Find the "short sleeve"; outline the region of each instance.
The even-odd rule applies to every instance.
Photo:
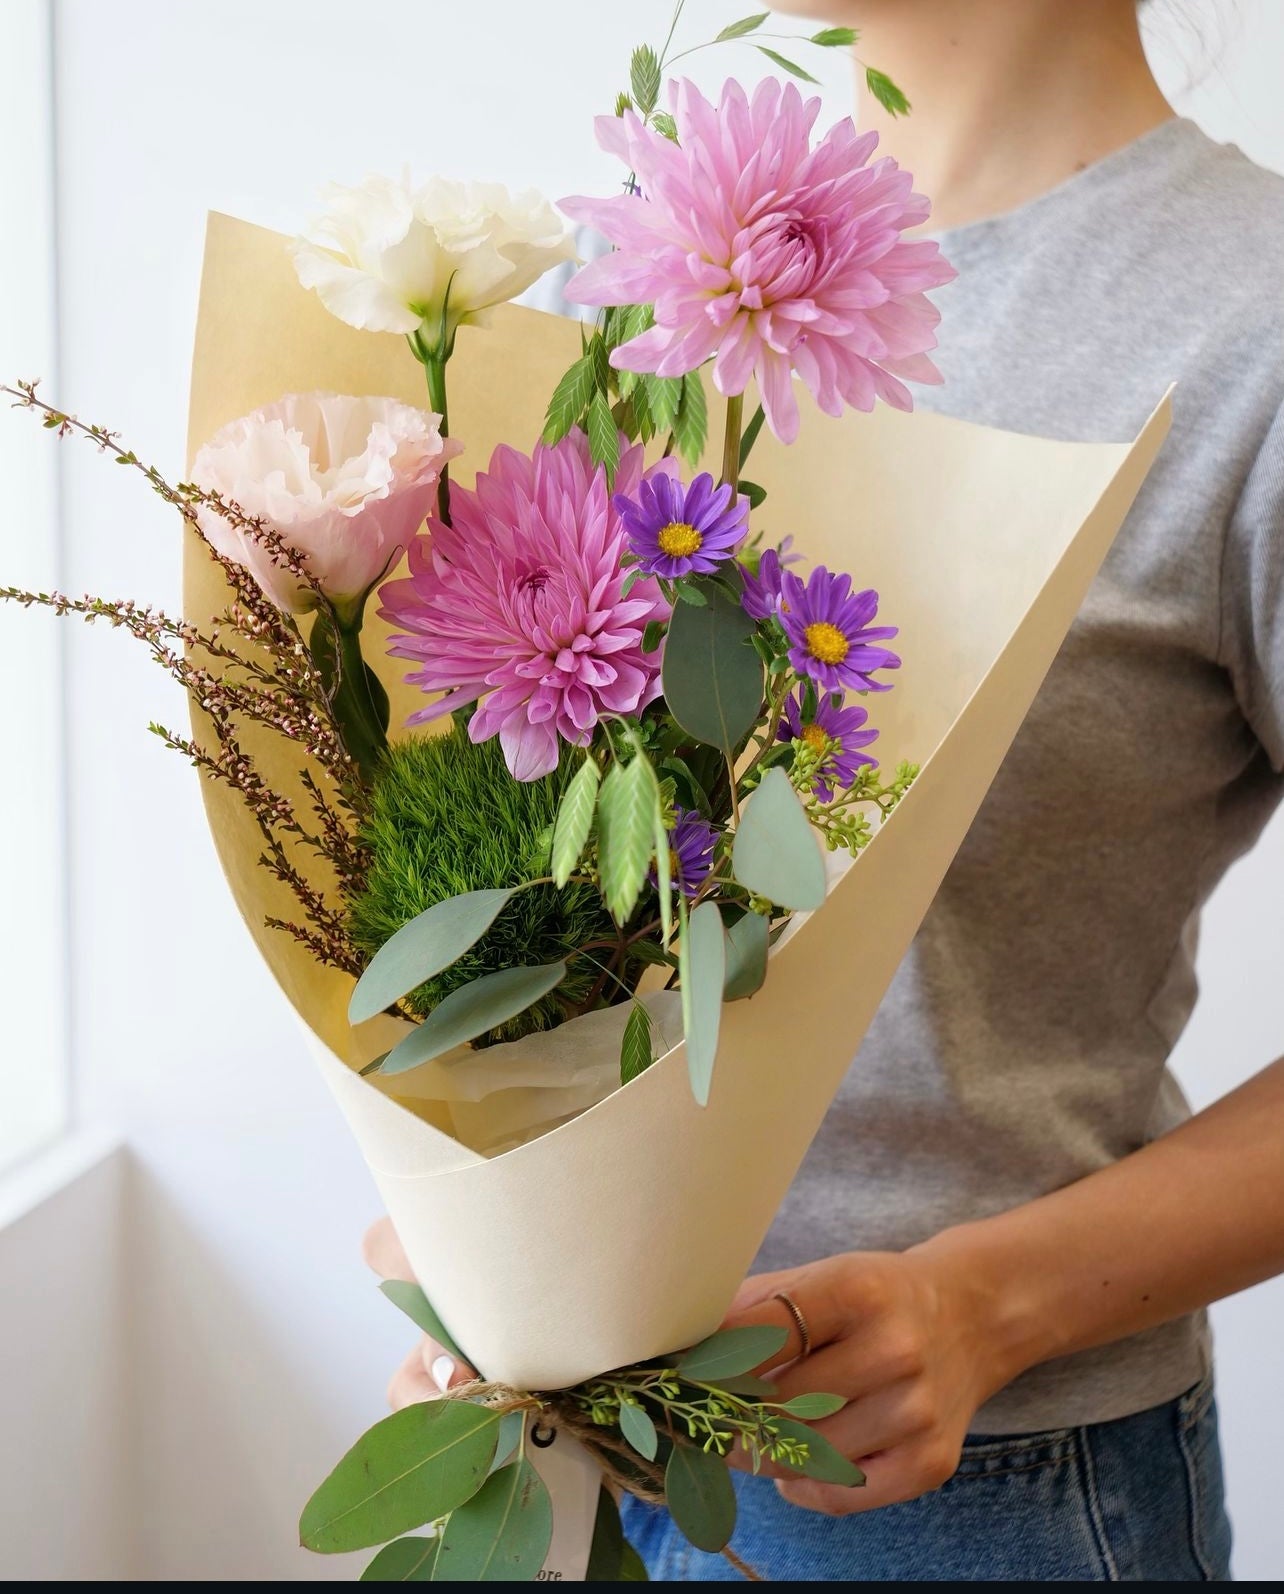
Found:
[[[1271,428],[1249,476],[1229,527],[1222,569],[1221,653],[1243,712],[1276,771],[1284,772],[1284,409]]]

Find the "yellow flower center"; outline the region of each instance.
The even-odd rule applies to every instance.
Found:
[[[829,738],[819,725],[813,723],[808,725],[802,730],[800,739],[816,753],[823,753],[828,746]]]
[[[657,538],[658,545],[662,553],[669,557],[684,558],[693,555],[701,548],[703,540],[702,535],[695,527],[687,523],[675,522],[665,525],[659,532]]]
[[[805,627],[804,637],[807,650],[813,658],[826,665],[838,665],[845,659],[850,649],[850,641],[838,627],[828,622],[813,622]]]

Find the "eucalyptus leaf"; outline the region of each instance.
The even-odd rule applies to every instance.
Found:
[[[723,28],[715,37],[714,42],[722,42],[741,37],[758,29],[770,16],[769,12],[752,15],[730,24]]]
[[[471,1402],[453,1399],[416,1403],[379,1422],[358,1440],[308,1502],[300,1522],[301,1545],[319,1553],[345,1552],[380,1544],[454,1511],[481,1488],[493,1457],[499,1428],[499,1415]]]
[[[521,1440],[526,1419],[526,1414],[519,1411],[511,1411],[502,1414],[500,1418],[500,1426],[495,1455],[490,1469],[492,1474],[510,1461]]]
[[[649,1575],[639,1553],[629,1541],[625,1539],[617,1581],[649,1581]]]
[[[457,1359],[466,1361],[467,1357],[448,1332],[426,1294],[417,1283],[392,1279],[379,1283],[380,1291],[427,1335]]]
[[[619,1427],[626,1441],[647,1461],[655,1460],[658,1450],[658,1434],[650,1415],[639,1405],[621,1403],[619,1410]]]
[[[588,1563],[585,1574],[585,1582],[619,1581],[625,1542],[618,1506],[610,1490],[603,1486],[599,1493]]]
[[[711,583],[683,583],[678,596],[688,587],[707,599],[701,608],[683,602],[674,607],[661,671],[666,704],[680,726],[697,741],[719,748],[729,757],[757,720],[763,696],[763,665],[752,645],[755,624],[738,604]]]
[[[620,1072],[621,1085],[627,1084],[647,1069],[653,1061],[653,1048],[650,1015],[644,1004],[635,1001],[624,1028],[621,1045]]]
[[[730,1378],[720,1377],[717,1381],[717,1387],[729,1393],[750,1397],[771,1403],[777,1394],[776,1386],[769,1381],[751,1374],[741,1374]]]
[[[564,960],[544,965],[522,966],[500,970],[480,977],[450,993],[426,1018],[390,1052],[380,1072],[384,1077],[408,1071],[510,1020],[556,987],[568,970]]]
[[[681,997],[687,1060],[692,1092],[698,1104],[704,1106],[708,1101],[717,1049],[726,967],[726,948],[720,912],[715,902],[706,901],[699,904],[689,916],[683,930],[679,949]]]
[[[350,999],[348,1014],[351,1023],[358,1024],[375,1016],[455,962],[487,931],[513,894],[512,889],[477,890],[443,900],[407,922],[381,947],[359,979]]]
[[[648,1581],[648,1574],[637,1552],[624,1536],[618,1507],[609,1490],[603,1487],[600,1491],[585,1581],[589,1583],[621,1581]]]
[[[770,1361],[787,1343],[789,1330],[771,1325],[755,1325],[721,1330],[682,1353],[674,1366],[681,1377],[700,1382],[718,1385],[720,1380],[748,1374],[755,1368]]]
[[[731,1537],[736,1517],[736,1498],[725,1459],[686,1443],[676,1443],[672,1450],[665,1470],[665,1489],[666,1503],[676,1526],[696,1548],[712,1553],[722,1550]]]
[[[657,772],[673,781],[676,795],[682,806],[709,816],[709,801],[694,773],[686,762],[674,754],[661,759]]]
[[[564,887],[580,861],[591,830],[601,774],[592,756],[586,758],[567,788],[559,804],[552,842],[551,872],[556,886]]]
[[[767,918],[754,912],[746,912],[726,926],[726,970],[722,1001],[731,1002],[752,997],[762,986],[766,977],[771,925]]]
[[[742,477],[739,481],[739,491],[748,501],[751,509],[758,509],[767,497],[767,490],[757,483]]]
[[[783,1403],[781,1409],[790,1415],[804,1421],[814,1421],[833,1415],[847,1404],[846,1398],[838,1395],[819,1392],[809,1392],[794,1397]]]
[[[757,44],[756,48],[776,65],[793,76],[809,83],[818,85],[819,81],[814,75],[769,47]]]
[[[359,1581],[432,1581],[433,1569],[440,1546],[440,1538],[407,1537],[395,1541],[385,1546],[362,1572]]]
[[[756,895],[782,907],[800,911],[819,909],[825,899],[825,869],[816,836],[784,769],[770,768],[744,806],[731,851],[734,878]]]
[[[814,1429],[791,1418],[772,1419],[779,1435],[808,1445],[808,1460],[795,1470],[810,1478],[823,1482],[858,1487],[865,1482],[865,1476],[859,1467],[845,1457],[826,1439]]]
[[[434,1581],[533,1581],[542,1567],[550,1546],[553,1526],[552,1506],[547,1487],[531,1463],[525,1457],[494,1472],[472,1498],[453,1511],[441,1534],[441,1544],[433,1572]]]

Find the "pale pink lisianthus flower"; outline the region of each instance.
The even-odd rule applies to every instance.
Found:
[[[198,451],[192,471],[196,485],[234,502],[246,515],[262,520],[303,557],[309,570],[342,613],[394,568],[431,508],[440,471],[461,445],[440,435],[438,417],[389,398],[310,393],[289,395],[223,427]],[[271,561],[262,544],[209,508],[199,508],[200,529],[218,551],[247,569],[278,607],[298,614],[316,607],[316,596],[306,583]]]
[[[687,80],[670,88],[678,143],[645,126],[634,113],[596,119],[598,143],[634,170],[640,191],[606,199],[575,197],[561,202],[571,219],[597,227],[617,249],[580,270],[567,287],[567,297],[589,305],[655,303],[655,327],[612,351],[611,362],[621,369],[678,377],[713,357],[713,383],[723,395],[739,394],[754,376],[770,428],[784,443],[795,440],[800,420],[791,375],[798,374],[824,411],[837,416],[846,406],[869,411],[879,397],[903,410],[913,406],[905,381],[940,382],[928,355],[940,316],[924,293],[956,276],[934,242],[901,236],[929,216],[928,199],[912,192],[912,177],[888,157],[870,164],[878,135],[857,132],[850,118],[837,123],[814,149],[810,139],[821,101],[803,99],[794,86],[767,79],[748,98],[739,83],[728,81],[715,107]]]
[[[584,433],[574,430],[554,446],[539,445],[530,457],[504,445],[497,448],[473,490],[451,489],[451,527],[436,520],[409,548],[409,576],[381,587],[381,615],[402,633],[391,638],[390,653],[417,663],[406,680],[445,697],[411,716],[410,723],[423,723],[481,698],[468,732],[477,744],[498,734],[508,768],[518,780],[533,780],[556,769],[563,743],[586,746],[603,715],[633,715],[660,694],[660,651],[643,652],[644,628],[670,611],[653,579],[636,580],[625,597],[627,536],[601,467],[593,465]],[[677,468],[667,459],[644,474],[642,445],[624,446],[613,488],[630,495],[648,475]]]

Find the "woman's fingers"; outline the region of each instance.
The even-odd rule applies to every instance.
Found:
[[[425,1335],[404,1361],[390,1383],[388,1391],[388,1402],[395,1411],[407,1405],[437,1398],[448,1390],[470,1382],[478,1376],[473,1368],[448,1352],[430,1337]]]
[[[473,1368],[449,1352],[433,1339],[425,1335],[402,1364],[389,1384],[388,1401],[394,1410],[435,1398],[450,1389],[474,1380],[477,1375]],[[363,1257],[369,1267],[382,1278],[415,1282],[413,1271],[389,1218],[384,1216],[368,1229],[363,1239]]]
[[[944,1485],[958,1468],[958,1450],[936,1434],[926,1434],[918,1439],[857,1461],[867,1479],[863,1486],[846,1487],[797,1477],[777,1481],[778,1490],[791,1504],[830,1515],[849,1515],[909,1501]]]
[[[373,1223],[363,1236],[362,1253],[366,1264],[383,1279],[415,1282],[414,1274],[390,1219],[386,1216]]]
[[[395,1412],[407,1406],[437,1398],[441,1391],[433,1382],[424,1364],[420,1346],[416,1346],[407,1356],[389,1383],[387,1394],[388,1404]]]
[[[838,1289],[837,1272],[824,1261],[805,1268],[761,1275],[745,1281],[722,1327],[727,1328],[766,1325],[786,1329],[787,1337],[783,1347],[759,1367],[760,1374],[796,1361],[805,1351],[813,1352],[843,1337],[847,1327],[847,1311]],[[807,1331],[805,1345],[799,1318]]]

